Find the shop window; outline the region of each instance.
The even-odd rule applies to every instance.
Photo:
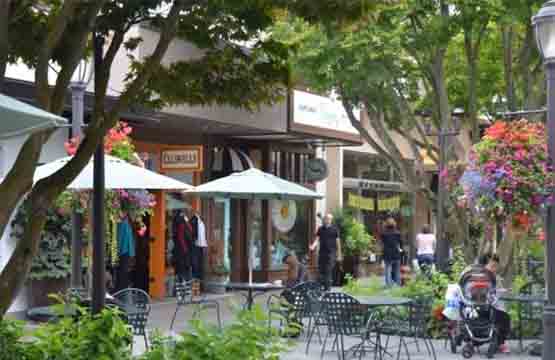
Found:
[[[190,201],[179,192],[165,192],[166,210],[166,263],[167,267],[173,267],[172,256],[175,245],[177,240],[175,232],[175,224],[179,216],[185,216],[192,207]]]
[[[270,201],[271,210],[272,234],[272,243],[270,249],[271,253],[270,266],[271,270],[285,269],[286,267],[283,263],[283,259],[286,254],[290,252],[294,253],[299,259],[303,258],[307,253],[309,237],[309,217],[310,209],[312,205],[312,201],[276,201]]]
[[[221,263],[223,258],[223,264],[226,268],[231,270],[231,257],[232,249],[230,240],[231,232],[230,217],[231,209],[230,205],[231,203],[229,199],[215,199],[214,202],[215,206],[214,217],[214,226],[213,231],[214,241],[209,244],[209,266],[212,268]]]
[[[263,234],[262,229],[263,225],[262,212],[262,200],[251,200],[249,203],[249,211],[247,231],[247,236],[248,246],[252,246],[253,266],[253,270],[262,270],[262,265],[263,243],[262,238]]]

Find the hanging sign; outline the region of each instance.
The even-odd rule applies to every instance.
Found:
[[[306,161],[304,168],[306,177],[308,181],[313,182],[318,182],[323,180],[327,178],[329,173],[329,169],[327,163],[324,159],[319,158],[315,158]]]
[[[179,149],[169,149],[161,151],[161,170],[174,170],[197,171],[202,171],[203,167],[203,159],[202,146],[193,146]]]
[[[284,233],[288,233],[292,229],[295,224],[297,215],[297,210],[295,201],[289,200],[274,200],[271,202],[272,208],[272,219],[273,225],[279,232]]]
[[[379,199],[378,202],[378,211],[389,211],[396,210],[400,209],[400,198],[399,196],[395,196],[395,197],[383,199]]]
[[[368,198],[361,196],[360,196],[353,194],[348,194],[348,205],[353,208],[365,210],[374,211],[375,207],[374,200],[373,198]]]

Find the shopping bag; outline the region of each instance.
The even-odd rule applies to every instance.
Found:
[[[445,306],[443,312],[443,314],[447,319],[456,321],[461,320],[460,314],[461,296],[461,291],[460,287],[456,284],[449,284],[446,291],[445,300]]]

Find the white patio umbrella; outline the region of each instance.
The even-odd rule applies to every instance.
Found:
[[[185,192],[191,194],[206,198],[227,198],[240,199],[263,200],[301,200],[322,199],[322,195],[303,186],[283,179],[255,168],[251,168],[242,172],[234,173],[228,176],[201,185]],[[252,243],[249,243],[249,282],[252,283],[253,254],[253,248]]]
[[[0,140],[7,138],[21,135],[35,131],[37,131],[52,127],[56,127],[68,124],[66,119],[20,101],[6,95],[0,94]]]
[[[105,158],[105,187],[109,189],[151,189],[174,190],[186,190],[194,188],[190,185],[182,182],[138,166],[133,165],[121,159],[106,155]],[[81,189],[93,189],[93,158],[73,181],[67,188],[78,190]],[[68,163],[71,157],[59,159],[41,166],[37,167],[34,176],[34,182],[51,175]]]

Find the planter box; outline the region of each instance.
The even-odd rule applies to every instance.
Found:
[[[56,300],[47,297],[51,294],[65,294],[69,285],[69,278],[62,279],[52,279],[32,280],[28,280],[27,292],[28,308],[53,305],[57,303]]]

